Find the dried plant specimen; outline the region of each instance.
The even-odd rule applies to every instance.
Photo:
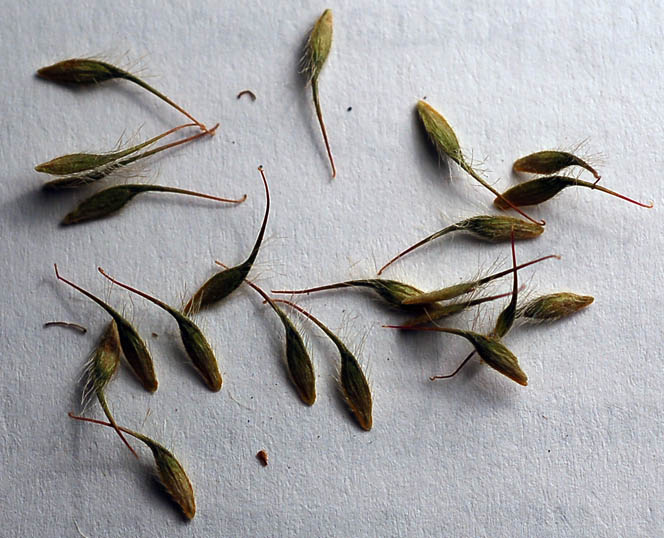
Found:
[[[478,238],[493,242],[509,241],[511,237],[511,231],[514,230],[514,238],[518,240],[534,238],[542,234],[544,230],[543,226],[509,216],[483,215],[469,218],[446,227],[432,234],[406,249],[386,263],[378,272],[378,276],[388,267],[396,261],[419,247],[436,239],[453,232],[460,231],[466,232]]]
[[[94,169],[75,174],[67,175],[54,179],[43,184],[42,189],[49,191],[76,188],[84,186],[102,179],[117,171],[122,169],[140,160],[151,156],[163,151],[192,141],[207,135],[213,134],[219,125],[217,124],[211,129],[171,143],[165,144],[144,152],[125,158],[107,163],[107,164]]]
[[[304,315],[319,327],[332,341],[339,351],[341,362],[339,380],[341,390],[350,409],[362,429],[369,432],[372,427],[372,411],[373,401],[369,385],[357,358],[352,354],[341,340],[329,329],[325,325],[312,315],[297,305],[289,301],[278,299],[273,302],[286,304]]]
[[[470,165],[463,154],[459,142],[455,133],[445,118],[425,101],[421,100],[417,102],[417,110],[426,131],[431,139],[439,154],[448,158],[455,162],[472,177],[496,196],[501,197],[500,193],[476,172]],[[544,225],[546,223],[536,221],[510,202],[506,201],[506,205],[513,209],[530,221],[536,224]]]
[[[215,392],[220,390],[222,385],[222,379],[214,352],[203,333],[193,321],[167,304],[137,289],[120,282],[107,274],[99,266],[98,271],[113,283],[126,289],[152,302],[170,314],[177,322],[184,347],[192,363],[209,389]]]
[[[256,457],[259,461],[264,467],[268,465],[268,455],[266,451],[264,450],[260,450],[256,455]]]
[[[113,319],[116,322],[123,353],[130,367],[145,389],[151,392],[155,392],[158,387],[158,383],[154,369],[152,358],[144,342],[138,333],[128,321],[106,303],[87,291],[61,276],[58,271],[57,264],[54,264],[56,275],[58,279],[66,283],[86,296],[95,302],[105,310]]]
[[[120,363],[122,352],[120,338],[116,322],[112,320],[108,325],[91,356],[86,369],[86,381],[83,399],[84,403],[92,393],[96,396],[104,413],[122,440],[135,457],[139,458],[135,451],[125,438],[118,426],[109,408],[105,395],[105,389],[115,375]]]
[[[549,176],[538,178],[516,185],[505,192],[494,200],[494,205],[502,209],[506,209],[507,207],[537,205],[552,198],[562,190],[567,187],[574,186],[580,186],[598,190],[632,203],[641,207],[649,208],[653,208],[653,203],[646,204],[639,202],[594,183],[587,182],[576,178],[564,176]]]
[[[39,172],[51,175],[72,175],[99,168],[121,159],[138,151],[183,128],[195,126],[197,124],[189,123],[171,129],[148,140],[122,150],[103,153],[77,153],[64,155],[53,159],[35,166],[35,170]]]
[[[124,427],[118,427],[121,431],[141,441],[148,446],[152,453],[156,464],[158,477],[166,491],[180,508],[184,516],[190,520],[194,517],[196,510],[195,498],[192,485],[183,467],[171,452],[163,446],[147,436]],[[70,418],[111,427],[113,424],[93,419],[79,416],[69,413]]]
[[[43,328],[54,327],[52,326],[60,327],[69,328],[83,334],[87,333],[87,329],[83,326],[79,324],[75,323],[60,321],[50,321],[52,322],[47,322],[43,324]]]
[[[258,167],[265,188],[266,196],[266,207],[263,221],[257,238],[253,248],[247,259],[239,265],[224,270],[216,274],[205,282],[184,307],[183,314],[189,316],[222,300],[238,288],[247,276],[258,254],[264,235],[268,219],[270,206],[270,196],[267,181],[262,167]]]
[[[581,167],[592,173],[597,182],[602,178],[597,171],[587,162],[573,154],[568,152],[553,150],[545,150],[533,153],[518,159],[513,164],[513,170],[516,172],[524,172],[538,174],[549,175],[554,174],[568,167],[575,166]]]
[[[83,201],[73,210],[64,217],[61,224],[66,225],[76,224],[104,218],[112,215],[118,212],[138,194],[149,192],[158,192],[171,193],[192,196],[226,203],[239,204],[246,200],[246,194],[238,199],[229,199],[178,188],[158,185],[142,184],[124,184],[109,187],[98,192]]]
[[[517,318],[522,318],[528,321],[538,322],[556,321],[575,313],[585,308],[594,302],[594,297],[585,295],[580,295],[569,292],[558,292],[535,298],[518,309],[516,314]]]
[[[336,177],[336,168],[332,155],[320,104],[318,83],[320,74],[327,59],[332,45],[333,29],[333,17],[331,9],[326,9],[315,24],[307,42],[304,59],[305,65],[305,70],[307,73],[311,84],[314,104],[332,170],[332,178]]]
[[[165,102],[183,114],[203,130],[208,131],[205,126],[172,100],[136,76],[118,67],[103,61],[92,59],[75,58],[62,61],[46,67],[40,68],[37,72],[37,76],[53,82],[70,85],[91,85],[114,79],[123,79],[135,83]]]
[[[290,377],[302,402],[310,406],[314,404],[316,399],[315,376],[313,362],[301,335],[289,318],[261,288],[246,278],[244,282],[255,290],[274,311],[278,316],[284,327],[286,340],[286,363]],[[216,261],[219,266],[226,267],[223,263]]]

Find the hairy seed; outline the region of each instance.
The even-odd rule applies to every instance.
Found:
[[[558,292],[533,299],[520,308],[517,313],[517,317],[526,319],[532,321],[554,321],[570,315],[579,311],[593,303],[594,299],[592,296],[583,295],[579,295],[569,292]]]
[[[173,133],[183,128],[194,126],[197,124],[189,123],[189,124],[178,126],[146,141],[123,150],[113,152],[97,154],[89,153],[77,153],[61,156],[35,166],[36,171],[53,175],[72,175],[99,168],[121,159],[144,148]]]
[[[177,322],[185,349],[192,363],[209,389],[215,392],[220,390],[222,385],[222,379],[214,352],[205,337],[203,333],[193,321],[170,306],[163,302],[137,289],[122,283],[106,274],[99,266],[98,271],[113,283],[141,296],[157,305],[171,315]]]
[[[518,240],[534,238],[542,234],[544,230],[542,226],[517,218],[506,216],[483,215],[466,219],[442,229],[432,234],[406,249],[386,263],[378,272],[378,276],[388,267],[396,261],[421,246],[449,233],[457,231],[464,231],[478,238],[493,242],[509,241],[511,230],[514,229],[514,238]]]
[[[336,169],[332,155],[320,104],[318,84],[319,76],[328,57],[332,45],[333,29],[333,17],[331,9],[326,9],[315,24],[307,42],[305,54],[305,68],[311,81],[313,98],[317,116],[323,136],[326,149],[332,170],[332,178],[336,177]]]
[[[498,338],[504,337],[513,325],[516,318],[516,312],[518,296],[518,268],[516,262],[516,258],[514,238],[512,238],[511,248],[513,271],[513,290],[511,299],[507,306],[500,314],[496,322],[492,335]]]
[[[130,435],[146,444],[152,452],[157,468],[157,472],[161,482],[165,489],[180,508],[184,516],[190,520],[194,517],[196,510],[195,498],[192,485],[183,467],[169,450],[150,438],[144,435],[124,427],[119,427],[120,430]],[[110,423],[79,416],[69,413],[70,418],[111,427]]]
[[[262,178],[266,194],[266,207],[263,221],[257,238],[251,253],[245,261],[238,265],[222,271],[210,278],[194,295],[184,307],[183,313],[188,316],[219,302],[236,290],[242,283],[248,274],[258,254],[265,232],[269,214],[270,204],[270,198],[269,191],[263,168],[258,168]]]
[[[287,304],[305,316],[318,326],[332,341],[338,349],[341,361],[339,382],[344,397],[351,411],[362,429],[369,432],[372,427],[372,408],[373,402],[371,392],[366,378],[357,359],[348,349],[338,337],[316,318],[297,305],[289,301],[278,299],[273,302]]]
[[[108,176],[116,171],[142,159],[149,157],[163,151],[192,141],[215,132],[219,124],[216,124],[213,128],[189,137],[134,155],[125,159],[110,162],[95,169],[75,174],[67,175],[54,179],[43,184],[42,188],[47,191],[51,191],[65,189],[78,188],[100,180]]]
[[[246,279],[245,283],[259,293],[275,312],[284,326],[286,338],[286,362],[290,377],[302,402],[310,406],[314,404],[316,399],[315,376],[313,363],[303,339],[296,327],[286,315],[264,291],[254,283]],[[226,267],[223,263],[216,261],[219,266]]]
[[[642,207],[649,208],[653,208],[653,203],[647,204],[639,202],[617,193],[599,185],[570,177],[564,176],[548,176],[531,180],[514,186],[506,191],[499,197],[494,200],[494,205],[502,209],[515,205],[520,206],[536,205],[548,200],[553,197],[566,187],[573,186],[580,186],[598,190],[612,195]]]
[[[472,177],[495,195],[501,197],[500,193],[484,179],[469,165],[462,152],[459,142],[455,133],[445,118],[425,101],[421,100],[417,104],[417,111],[426,131],[440,155],[445,156],[455,162]],[[545,222],[539,222],[533,219],[509,202],[505,202],[513,209],[533,223],[543,225]]]
[[[549,175],[554,174],[570,166],[579,166],[591,172],[598,182],[602,178],[596,170],[585,161],[571,153],[553,150],[545,150],[530,154],[515,161],[512,168],[516,172],[524,172]]]
[[[206,127],[169,98],[136,76],[109,63],[92,59],[69,59],[38,69],[37,75],[47,80],[57,83],[75,85],[91,85],[114,79],[124,79],[139,85],[183,114],[201,128],[201,130],[207,131]]]
[[[92,356],[87,369],[87,379],[84,394],[90,394],[94,392],[107,418],[122,440],[135,457],[139,458],[134,449],[128,442],[120,430],[109,408],[105,395],[105,389],[116,373],[121,359],[122,352],[120,338],[116,322],[112,319],[103,334]]]
[[[107,304],[89,292],[61,276],[58,271],[57,264],[54,264],[56,275],[58,279],[66,283],[86,296],[95,302],[105,310],[113,319],[116,322],[123,353],[130,367],[145,389],[151,392],[155,392],[158,387],[158,383],[154,369],[152,358],[144,342],[137,332],[129,322],[116,311]]]
[[[237,204],[241,203],[246,199],[246,195],[238,199],[227,199],[188,190],[165,186],[144,184],[125,184],[109,187],[96,193],[82,202],[72,211],[65,216],[62,221],[62,225],[71,225],[107,217],[119,211],[137,195],[146,192],[162,192],[186,195],[208,199],[216,201]]]

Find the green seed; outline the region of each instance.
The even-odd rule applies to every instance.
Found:
[[[493,280],[500,278],[509,274],[514,273],[515,269],[511,268],[476,280],[461,283],[430,292],[422,293],[404,300],[404,305],[429,304],[440,301],[452,299],[473,291]],[[525,263],[518,266],[515,270],[518,270],[551,258],[561,259],[559,255],[548,255]]]
[[[362,429],[369,432],[372,427],[372,397],[369,385],[358,361],[338,337],[316,318],[292,302],[280,299],[273,302],[286,304],[303,314],[320,328],[332,341],[338,349],[341,361],[339,382],[341,390],[350,409]]]
[[[254,283],[246,279],[245,283],[258,292],[271,307],[279,317],[284,327],[286,336],[286,364],[292,381],[300,398],[305,404],[310,406],[315,403],[316,397],[314,366],[302,337],[295,326],[286,315],[264,291]],[[226,267],[223,263],[216,261],[219,266]]]
[[[207,131],[206,127],[169,98],[136,76],[109,63],[92,59],[69,59],[38,69],[37,75],[47,80],[57,83],[75,85],[91,85],[114,79],[124,79],[137,84],[162,100],[183,114],[200,127],[202,131]]]
[[[145,389],[150,392],[155,392],[158,387],[158,382],[154,370],[152,358],[144,342],[138,333],[128,321],[108,305],[89,292],[61,276],[58,271],[57,264],[54,264],[56,275],[58,279],[66,283],[86,296],[95,302],[105,310],[113,319],[117,325],[118,332],[123,353],[130,367]]]
[[[94,194],[82,202],[72,211],[65,216],[62,221],[62,225],[71,225],[107,217],[119,211],[137,195],[146,192],[161,192],[181,194],[208,199],[220,202],[224,202],[237,204],[241,203],[246,199],[246,195],[239,199],[228,199],[177,188],[165,186],[144,184],[126,184],[109,187]]]
[[[585,161],[571,153],[561,151],[549,150],[544,150],[530,154],[515,161],[512,168],[516,172],[524,172],[549,175],[554,174],[570,166],[579,166],[591,172],[598,182],[602,178],[596,170]]]
[[[201,133],[167,144],[158,147],[121,160],[113,161],[106,164],[95,169],[75,174],[66,175],[52,180],[45,183],[42,188],[48,191],[64,189],[77,188],[100,180],[108,176],[114,172],[142,159],[146,158],[168,149],[181,145],[199,138],[206,135],[212,135],[218,127],[218,124],[211,129]]]
[[[592,296],[579,295],[568,292],[560,292],[542,296],[532,300],[518,310],[516,317],[525,318],[531,321],[554,321],[570,315],[579,311],[593,303],[594,299]]]
[[[332,170],[332,178],[336,177],[336,170],[330,147],[321,109],[319,97],[318,82],[319,76],[328,57],[332,45],[333,29],[333,17],[331,9],[326,9],[315,24],[308,40],[305,53],[305,69],[309,76],[312,87],[313,100],[328,156]]]
[[[172,453],[160,444],[145,435],[120,426],[120,430],[132,436],[146,444],[152,452],[157,468],[158,475],[163,486],[180,508],[185,517],[190,520],[194,517],[196,510],[195,498],[192,485],[184,469]],[[110,423],[79,416],[69,413],[70,418],[111,427]]]
[[[634,200],[610,190],[602,186],[571,177],[563,176],[548,176],[531,180],[514,186],[506,191],[499,197],[494,200],[494,205],[502,209],[516,205],[517,206],[537,205],[552,198],[562,190],[567,187],[572,186],[580,186],[598,190],[612,195],[642,207],[649,208],[653,208],[653,203],[645,204]]]
[[[468,232],[475,237],[492,242],[510,241],[510,230],[514,229],[515,240],[535,238],[543,233],[544,227],[518,218],[503,216],[484,215],[470,218],[449,226],[432,234],[406,249],[388,262],[378,271],[378,276],[388,267],[396,261],[419,247],[451,232],[460,231]]]
[[[495,195],[501,197],[500,193],[476,172],[469,164],[462,153],[459,142],[454,131],[444,117],[426,102],[420,99],[417,104],[417,111],[427,133],[431,139],[439,154],[448,158],[455,162],[465,171],[481,184]],[[544,224],[533,219],[516,207],[507,202],[507,205],[532,222],[536,224]]]
[[[168,312],[177,322],[185,349],[191,361],[209,389],[215,392],[220,390],[222,385],[222,379],[214,353],[202,332],[195,323],[187,317],[165,303],[137,289],[122,283],[106,274],[102,268],[97,268],[99,272],[113,283],[141,296]]]
[[[406,326],[395,326],[385,325],[386,328],[417,330],[428,331],[445,332],[463,337],[471,343],[480,357],[490,366],[496,370],[522,386],[527,386],[527,377],[520,367],[516,356],[502,343],[498,337],[488,336],[482,335],[474,332],[451,328],[437,327],[418,328]],[[470,355],[453,374],[445,376],[435,376],[437,377],[453,377],[469,359]]]
[[[78,153],[61,156],[44,163],[35,166],[36,171],[53,175],[72,175],[95,169],[102,167],[138,151],[179,130],[186,127],[195,126],[196,124],[192,123],[176,127],[146,141],[123,150],[107,153],[98,154],[86,153]]]
[[[86,372],[87,377],[84,392],[84,402],[89,395],[94,392],[106,416],[122,440],[134,456],[138,456],[118,427],[108,405],[105,395],[105,389],[116,373],[120,362],[122,352],[120,338],[116,322],[112,320],[107,327],[90,359]]]
[[[267,182],[262,167],[259,168],[266,192],[266,207],[263,221],[257,238],[253,248],[250,254],[246,260],[237,266],[221,271],[209,279],[194,295],[184,307],[183,312],[185,315],[189,316],[222,300],[238,288],[246,278],[258,254],[265,232],[269,214],[270,204],[270,197]]]

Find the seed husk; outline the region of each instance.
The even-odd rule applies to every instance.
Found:
[[[171,497],[180,508],[184,516],[190,520],[194,517],[196,510],[195,498],[192,485],[183,467],[169,450],[149,437],[124,427],[118,427],[122,431],[141,441],[148,446],[152,452],[157,468],[158,475],[162,484]],[[78,416],[70,412],[69,416],[74,419],[111,427],[113,424],[89,418]]]
[[[136,376],[146,390],[150,392],[155,392],[158,387],[158,383],[154,369],[152,358],[146,345],[138,333],[128,321],[106,303],[89,292],[61,276],[58,271],[57,264],[54,264],[56,276],[59,280],[63,281],[95,302],[105,310],[113,319],[116,323],[123,353],[129,365]]]
[[[549,200],[565,188],[571,186],[580,186],[598,190],[632,203],[641,207],[649,208],[653,208],[653,203],[647,204],[639,202],[599,185],[574,178],[565,176],[548,176],[535,179],[513,186],[494,200],[494,205],[502,209],[513,206],[523,206],[536,205]]]
[[[455,162],[472,177],[496,196],[501,197],[500,193],[476,172],[469,164],[464,156],[455,133],[445,118],[425,101],[421,100],[417,102],[417,110],[426,131],[440,155],[447,157]],[[532,218],[509,202],[510,201],[506,201],[507,206],[511,207],[525,218],[536,224],[545,225],[544,221],[538,221]]]
[[[507,306],[500,314],[496,322],[492,335],[498,338],[504,337],[513,325],[516,318],[516,313],[518,297],[518,268],[516,262],[516,257],[514,239],[512,236],[511,248],[513,271],[513,290],[511,299]]]
[[[101,337],[99,342],[91,357],[87,370],[87,378],[84,393],[84,401],[86,396],[94,392],[106,416],[119,436],[135,457],[139,458],[135,451],[125,438],[118,426],[109,408],[105,395],[105,389],[116,373],[120,363],[122,351],[120,339],[116,322],[112,319]]]
[[[100,266],[97,270],[109,280],[115,284],[141,296],[157,305],[171,315],[177,322],[185,349],[192,363],[210,390],[216,392],[222,388],[222,379],[214,352],[203,333],[193,321],[164,302],[137,289],[120,282],[106,274]]]
[[[258,254],[265,232],[269,214],[270,204],[270,196],[267,181],[262,167],[258,168],[262,178],[266,194],[266,207],[263,221],[258,236],[251,252],[246,260],[238,265],[217,273],[201,286],[184,307],[183,312],[187,317],[224,299],[240,286],[248,274]]]
[[[134,83],[145,89],[183,114],[203,130],[207,131],[205,125],[200,122],[169,98],[136,76],[109,63],[93,59],[82,59],[76,58],[62,61],[46,67],[40,68],[37,72],[38,76],[47,80],[61,84],[76,85],[91,85],[114,79],[123,79]]]
[[[332,341],[339,351],[341,362],[339,383],[344,397],[351,411],[361,428],[366,431],[370,431],[372,427],[372,397],[369,385],[357,359],[337,336],[315,317],[294,303],[281,299],[277,299],[273,302],[286,304],[304,315],[319,327]]]
[[[75,174],[67,175],[54,179],[43,184],[42,188],[47,191],[64,189],[77,188],[84,186],[102,179],[108,176],[118,170],[140,160],[151,156],[160,152],[192,141],[202,137],[202,136],[214,134],[219,124],[216,124],[213,128],[180,140],[166,144],[124,159],[113,161],[95,169]]]
[[[303,339],[296,327],[268,294],[257,285],[246,278],[244,282],[262,296],[278,316],[284,326],[286,338],[286,362],[290,377],[302,402],[310,406],[314,404],[316,399],[315,376],[313,363]],[[223,263],[216,261],[219,266],[226,267]]]
[[[493,242],[509,241],[511,230],[514,229],[514,238],[518,240],[534,238],[542,234],[544,230],[543,226],[509,216],[483,215],[469,218],[451,225],[430,235],[403,251],[388,262],[378,271],[378,276],[388,267],[396,261],[421,246],[449,233],[457,231],[464,231],[478,238]]]
[[[436,327],[422,327],[418,328],[403,326],[396,326],[386,325],[386,328],[418,330],[428,331],[445,332],[463,337],[471,343],[480,357],[490,366],[496,370],[522,386],[527,386],[527,377],[520,367],[516,356],[502,343],[498,337],[488,336],[469,331],[452,328]],[[461,369],[459,368],[451,375],[454,375]]]
[[[516,172],[524,172],[538,174],[549,175],[554,174],[570,166],[578,166],[588,170],[598,182],[602,177],[592,166],[582,159],[571,153],[562,151],[552,150],[545,150],[533,153],[518,159],[513,164],[513,170]]]
[[[568,316],[579,311],[593,303],[595,297],[584,295],[580,295],[569,292],[559,292],[538,297],[530,301],[518,309],[517,314],[517,318],[524,318],[530,321],[555,321]]]
[[[333,35],[333,17],[331,9],[326,9],[316,22],[307,42],[305,54],[305,69],[308,74],[311,83],[313,99],[324,142],[332,170],[332,178],[336,177],[336,168],[332,155],[320,104],[318,82],[319,76],[328,57],[331,48]]]
[[[189,190],[166,186],[145,184],[124,184],[109,187],[98,192],[83,201],[73,210],[64,217],[61,224],[66,225],[76,224],[104,218],[112,215],[118,212],[137,195],[146,192],[162,192],[186,195],[234,204],[242,203],[246,198],[246,194],[239,199],[231,199],[218,197]]]
[[[554,254],[535,259],[520,265],[515,268],[508,269],[479,279],[450,286],[430,292],[422,293],[404,300],[405,305],[430,304],[439,301],[452,299],[475,290],[485,284],[493,280],[497,279],[534,264],[552,258],[560,259],[560,256]]]
[[[52,175],[72,175],[99,168],[121,159],[144,148],[177,131],[183,128],[194,126],[197,124],[190,123],[184,125],[178,126],[148,140],[123,150],[105,153],[96,154],[92,153],[76,153],[61,156],[35,166],[36,171]]]
[[[268,465],[268,455],[266,451],[264,450],[260,450],[256,455],[256,457],[264,467]]]

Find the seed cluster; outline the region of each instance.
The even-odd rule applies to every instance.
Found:
[[[540,175],[501,193],[474,169],[462,151],[456,134],[444,116],[422,99],[415,106],[425,130],[439,154],[457,165],[495,195],[495,208],[516,210],[523,218],[494,214],[472,216],[442,228],[397,254],[378,271],[378,275],[407,254],[432,241],[453,232],[463,232],[486,242],[511,242],[512,267],[428,292],[401,281],[372,277],[294,290],[272,290],[272,294],[306,294],[345,289],[373,291],[389,308],[407,316],[401,325],[384,325],[393,329],[442,332],[464,338],[475,348],[452,374],[434,376],[430,379],[452,378],[475,354],[495,370],[524,387],[529,381],[516,356],[503,341],[516,323],[558,321],[592,304],[594,297],[566,292],[550,293],[520,304],[519,272],[529,266],[559,256],[553,254],[517,265],[515,242],[541,237],[546,224],[533,218],[518,208],[542,203],[569,186],[581,186],[611,194],[644,207],[651,207],[597,185],[601,177],[595,168],[571,152],[542,150],[514,161],[514,172]],[[316,402],[316,368],[301,332],[286,312],[293,310],[321,329],[338,351],[339,388],[353,418],[362,430],[369,431],[373,426],[373,394],[360,360],[332,330],[303,308],[290,301],[273,297],[248,278],[266,233],[270,211],[270,191],[263,167],[258,167],[265,191],[265,212],[254,244],[243,263],[230,267],[218,262],[222,269],[204,283],[180,309],[108,275],[101,267],[97,270],[112,283],[142,297],[169,313],[177,323],[185,352],[207,389],[216,392],[222,389],[222,379],[215,351],[193,318],[202,310],[217,307],[243,284],[250,286],[278,317],[285,331],[285,360],[296,395],[308,407]],[[196,511],[193,487],[183,467],[169,450],[145,435],[117,424],[106,401],[105,390],[124,361],[148,393],[158,390],[158,380],[150,351],[136,329],[113,307],[60,274],[55,265],[56,277],[92,300],[107,312],[111,318],[89,360],[83,400],[97,399],[109,422],[69,414],[72,418],[111,427],[135,456],[139,457],[123,433],[145,444],[152,452],[158,474],[164,486],[187,519],[193,518]],[[179,125],[129,148],[102,153],[74,153],[57,157],[34,167],[36,171],[55,177],[44,185],[45,190],[77,189],[110,178],[139,160],[203,137],[212,137],[219,124],[209,129],[173,101],[131,73],[106,62],[93,59],[69,59],[38,70],[38,76],[56,83],[71,85],[94,85],[117,78],[137,84],[186,116],[191,123]],[[246,196],[230,199],[178,188],[156,185],[122,184],[105,188],[87,198],[64,217],[62,224],[75,224],[107,217],[117,212],[139,194],[147,192],[173,193],[237,204],[245,200]],[[333,30],[332,10],[326,10],[317,20],[307,42],[304,60],[315,108],[334,178],[337,174],[320,106],[319,77],[331,51]],[[508,301],[488,335],[466,328],[431,326],[432,322],[453,316],[478,305],[505,297]],[[512,275],[512,288],[499,294],[480,295],[489,282]],[[180,130],[195,128],[198,133],[151,149],[146,149]],[[596,178],[594,183],[558,173],[575,166]],[[267,453],[262,451],[256,456],[267,466]],[[79,326],[62,322],[50,322],[45,325]],[[247,94],[255,100],[254,93],[246,89],[237,96]]]

